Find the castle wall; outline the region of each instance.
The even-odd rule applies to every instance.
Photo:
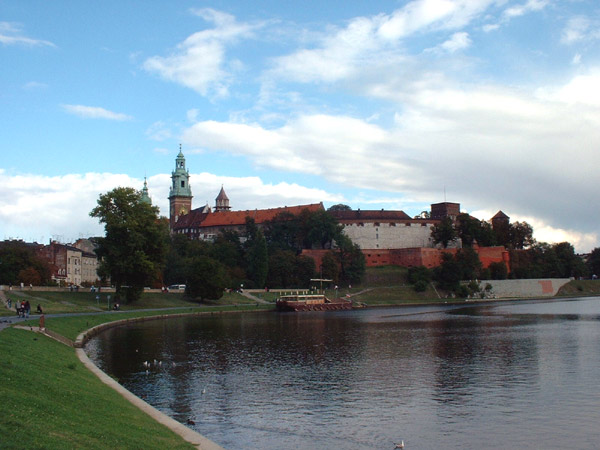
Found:
[[[362,249],[391,249],[421,247],[433,247],[434,244],[431,238],[431,230],[433,223],[410,221],[396,222],[360,222],[344,223],[344,233],[356,244]]]

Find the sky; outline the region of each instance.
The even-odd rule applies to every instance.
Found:
[[[595,0],[522,0],[302,1],[90,1],[0,0],[0,238],[44,242],[54,239],[66,242],[103,233],[103,227],[89,215],[101,194],[121,185],[141,189],[146,176],[152,202],[168,217],[168,192],[180,144],[190,173],[194,207],[213,204],[222,185],[235,211],[323,202],[325,208],[341,202],[355,209],[403,210],[412,217],[442,201],[461,203],[461,210],[486,221],[501,209],[514,221],[528,221],[538,242],[571,242],[580,253],[600,246],[599,166],[600,155],[600,3]]]

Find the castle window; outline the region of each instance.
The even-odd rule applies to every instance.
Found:
[[[181,187],[184,188],[185,186],[185,181],[181,181]]]
[[[379,239],[379,235],[380,234],[376,233],[376,239]]]

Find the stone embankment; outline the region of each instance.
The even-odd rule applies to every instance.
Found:
[[[573,280],[569,278],[557,279],[536,279],[502,280],[488,280],[480,281],[480,286],[483,290],[489,283],[492,287],[490,296],[494,298],[521,298],[544,297],[552,297],[556,295],[561,287]]]

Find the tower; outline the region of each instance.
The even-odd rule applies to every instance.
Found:
[[[230,210],[229,200],[224,190],[223,185],[216,199],[215,210],[215,212],[227,211]]]
[[[147,185],[146,176],[144,179],[144,186],[141,192],[142,192],[141,199],[139,200],[143,203],[146,203],[150,205],[152,204],[151,197],[150,199]]]
[[[176,167],[172,174],[172,185],[170,189],[169,202],[170,200],[170,226],[173,227],[181,215],[184,215],[190,212],[192,204],[192,195],[189,183],[189,171],[186,170],[185,165],[185,158],[181,150],[181,144],[180,147],[180,151],[176,159]]]

